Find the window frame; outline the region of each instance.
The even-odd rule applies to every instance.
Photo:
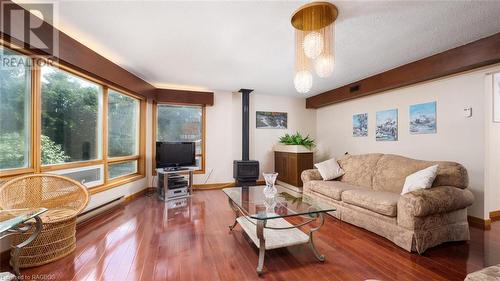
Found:
[[[98,186],[88,187],[89,193],[93,194],[107,190],[111,188],[144,178],[146,174],[146,121],[147,101],[146,97],[131,92],[79,71],[61,62],[50,62],[34,53],[31,53],[20,47],[0,39],[0,46],[26,56],[31,59],[32,64],[31,73],[31,100],[29,117],[31,121],[29,153],[30,157],[28,167],[0,170],[0,179],[7,179],[26,174],[51,172],[68,169],[99,165],[103,164],[103,184]],[[41,69],[37,62],[43,61],[52,67],[59,69],[77,77],[99,85],[102,89],[102,94],[99,101],[101,113],[99,119],[102,132],[98,138],[98,142],[100,145],[100,159],[89,160],[47,165],[42,165],[41,160],[41,115],[42,111],[41,106]],[[108,158],[108,148],[108,93],[110,89],[116,92],[130,97],[139,101],[138,127],[138,155]],[[108,176],[108,164],[129,161],[130,161],[133,160],[137,161],[137,173],[126,175],[110,179]]]
[[[104,96],[107,91],[106,85],[98,80],[78,72],[59,63],[54,63],[51,67],[83,80],[86,80],[100,87],[102,91],[98,97],[98,101],[99,111],[97,117],[97,121],[99,124],[101,130],[107,118],[104,114],[106,104],[104,104]],[[40,159],[41,171],[57,170],[62,169],[66,169],[66,167],[74,168],[86,166],[89,163],[93,163],[104,159],[103,146],[103,131],[101,134],[97,136],[97,158],[95,159],[86,160],[69,162],[52,164],[43,164]],[[35,112],[39,117],[39,134],[37,138],[41,139],[42,129],[41,117],[42,115],[42,77],[41,68],[37,66],[38,70],[38,83],[36,86],[39,91],[37,98],[39,103],[39,112]],[[48,167],[55,167],[53,168],[46,168]],[[76,164],[73,166],[70,164]]]
[[[155,176],[156,174],[156,146],[158,126],[158,105],[184,106],[199,106],[202,110],[201,123],[202,127],[201,144],[201,154],[195,154],[195,158],[197,157],[201,157],[201,169],[195,170],[194,174],[206,174],[206,105],[202,104],[185,104],[181,103],[159,102],[153,101],[152,112],[152,143],[151,141],[152,149],[152,175]]]

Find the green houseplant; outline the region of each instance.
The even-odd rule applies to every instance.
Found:
[[[315,140],[309,137],[309,134],[305,137],[303,137],[299,132],[295,132],[297,133],[291,135],[289,134],[285,134],[284,136],[280,137],[279,142],[280,144],[289,145],[300,145],[305,147],[310,150],[315,146]]]

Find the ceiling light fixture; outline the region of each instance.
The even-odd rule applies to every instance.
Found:
[[[334,23],[338,14],[338,10],[336,6],[328,2],[314,2],[301,6],[292,16],[291,23],[295,30],[295,72],[294,83],[296,90],[300,93],[308,93],[312,87],[313,78],[310,70],[311,60],[314,60],[314,68],[317,75],[322,78],[328,77],[333,73],[334,63]]]

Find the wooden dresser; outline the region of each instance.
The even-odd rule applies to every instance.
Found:
[[[301,191],[303,183],[301,179],[301,175],[302,171],[313,168],[313,153],[311,152],[296,153],[275,151],[274,153],[275,159],[275,170],[278,174],[278,181],[288,184],[300,189],[296,191]]]

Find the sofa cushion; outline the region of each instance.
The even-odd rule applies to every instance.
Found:
[[[402,195],[419,189],[423,189],[432,187],[432,185],[437,175],[438,165],[434,165],[427,168],[418,171],[408,176],[405,181],[402,192],[401,193]]]
[[[400,195],[392,192],[375,191],[363,189],[357,189],[355,190],[347,190],[342,193],[341,197],[343,202],[367,209],[380,214],[392,217],[395,217],[397,214],[397,205]]]
[[[340,177],[340,181],[359,186],[371,189],[373,177],[377,163],[384,154],[363,154],[361,155],[348,155],[338,161],[340,166],[344,171],[344,175]]]
[[[378,162],[374,172],[372,190],[401,193],[407,176],[408,176],[418,171],[437,164],[439,165],[437,175],[432,186],[455,186],[463,189],[468,186],[468,179],[467,172],[463,166],[457,163],[440,161],[428,161],[418,160],[396,155],[387,154],[382,156]]]
[[[346,183],[338,181],[311,181],[309,185],[310,189],[315,192],[336,200],[340,201],[342,192],[348,190],[357,189],[361,187],[356,186]]]
[[[331,159],[318,163],[314,164],[314,165],[318,170],[321,175],[324,181],[336,179],[344,174],[344,172],[340,167],[336,159],[335,158],[331,158]]]

